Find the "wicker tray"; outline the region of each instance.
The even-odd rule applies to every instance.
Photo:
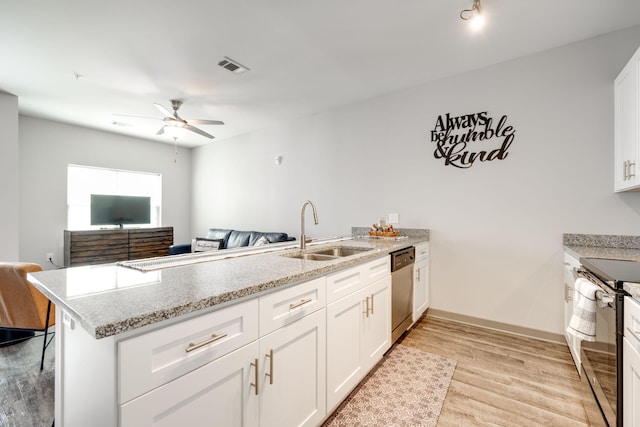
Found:
[[[368,232],[370,236],[381,237],[397,237],[399,233],[398,231],[388,232],[382,232],[369,230]]]

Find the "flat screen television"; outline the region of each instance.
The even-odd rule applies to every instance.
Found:
[[[118,225],[121,227],[125,224],[150,224],[150,197],[110,195],[91,194],[91,225]]]

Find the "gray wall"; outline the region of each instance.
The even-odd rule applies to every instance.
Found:
[[[17,180],[19,171],[18,104],[18,97],[0,91],[0,128],[2,132],[0,139],[0,200],[2,200],[2,208],[0,208],[0,261],[19,261],[19,242],[18,225],[20,216],[19,207],[19,186]]]
[[[19,116],[20,142],[20,260],[39,263],[45,269],[53,268],[45,259],[46,253],[53,252],[56,264],[63,264],[63,231],[67,225],[66,193],[67,189],[67,164],[73,164],[157,173],[162,174],[163,193],[162,226],[174,226],[174,238],[176,242],[190,241],[190,183],[191,149],[180,148],[175,164],[175,151],[173,145],[154,142],[26,116]]]
[[[192,184],[192,234],[203,235],[210,226],[299,233],[300,206],[308,198],[318,206],[320,225],[313,226],[308,212],[307,235],[320,236],[350,233],[350,226],[366,226],[392,211],[400,214],[400,227],[431,228],[431,256],[432,308],[561,334],[563,330],[562,233],[640,234],[640,194],[613,194],[613,79],[640,44],[640,26],[628,30],[592,39],[298,120],[291,125],[194,148]],[[435,158],[430,134],[440,114],[460,115],[485,111],[497,121],[503,114],[517,131],[507,159],[477,164],[468,169],[456,169]],[[273,158],[283,156],[282,166],[275,165]]]

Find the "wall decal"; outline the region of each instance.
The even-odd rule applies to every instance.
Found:
[[[515,129],[507,123],[507,115],[503,115],[494,126],[494,121],[486,111],[453,117],[449,114],[438,116],[436,123],[431,133],[431,142],[437,143],[433,154],[436,159],[444,159],[445,166],[451,166],[459,168],[471,168],[477,161],[484,162],[498,160],[504,160],[508,155],[508,151],[515,137]]]

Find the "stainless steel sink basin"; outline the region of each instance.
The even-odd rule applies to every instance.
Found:
[[[328,261],[336,259],[340,258],[339,257],[320,254],[310,253],[301,253],[303,254],[284,255],[291,258],[295,258],[307,260],[320,261]]]
[[[357,254],[371,250],[371,248],[366,248],[344,247],[332,247],[334,248],[323,249],[325,250],[314,251],[314,254],[330,255],[336,257],[345,257]]]
[[[339,246],[330,248],[318,250],[312,252],[285,254],[282,256],[293,258],[318,261],[328,261],[350,256],[371,250],[373,248],[366,248],[344,247]]]

